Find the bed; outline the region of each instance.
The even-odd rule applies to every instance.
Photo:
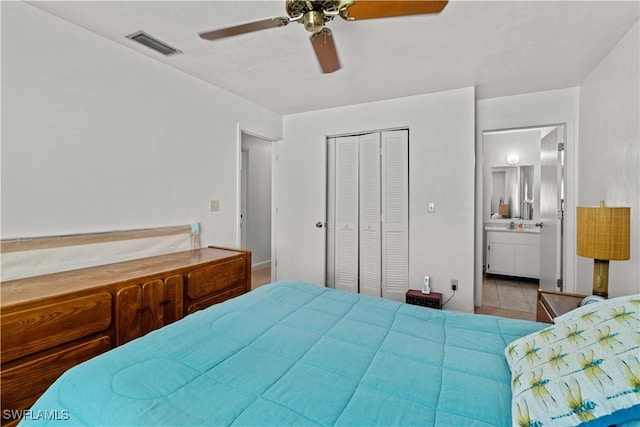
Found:
[[[21,425],[377,425],[478,426],[543,425],[535,416],[535,407],[556,404],[557,425],[577,425],[586,420],[585,410],[594,416],[591,420],[631,425],[640,415],[640,382],[635,392],[624,384],[624,407],[601,414],[587,404],[582,412],[561,409],[561,394],[552,394],[555,400],[550,404],[544,391],[552,385],[537,378],[538,364],[533,367],[534,376],[543,386],[532,385],[522,365],[532,359],[529,337],[549,337],[553,326],[534,322],[437,310],[333,290],[299,282],[278,282],[201,311],[97,357],[66,372],[40,398],[22,420]],[[633,358],[639,354],[632,349],[622,358],[634,371]],[[638,320],[637,312],[629,317],[631,340]],[[532,346],[540,351],[540,341]]]

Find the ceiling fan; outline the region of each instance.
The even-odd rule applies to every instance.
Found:
[[[438,13],[442,11],[447,4],[448,0],[388,0],[286,0],[286,10],[288,17],[274,17],[216,30],[200,33],[200,37],[206,40],[214,40],[256,31],[285,26],[291,22],[296,22],[304,24],[306,30],[312,33],[310,38],[313,48],[320,63],[323,73],[331,73],[339,69],[340,65],[332,33],[332,31],[324,25],[338,15],[348,21],[423,14]]]

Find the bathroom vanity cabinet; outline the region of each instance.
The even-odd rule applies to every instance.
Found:
[[[539,278],[540,270],[540,236],[538,230],[510,230],[506,228],[503,229],[486,231],[487,238],[486,257],[486,273],[531,278]]]

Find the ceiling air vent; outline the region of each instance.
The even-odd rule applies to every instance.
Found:
[[[128,35],[125,37],[137,42],[162,54],[166,56],[182,53],[183,52],[157,39],[142,31],[138,31]]]

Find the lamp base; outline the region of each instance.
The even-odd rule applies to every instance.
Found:
[[[593,289],[593,295],[597,295],[606,298],[608,297],[608,282],[609,264],[609,260],[594,259]]]

